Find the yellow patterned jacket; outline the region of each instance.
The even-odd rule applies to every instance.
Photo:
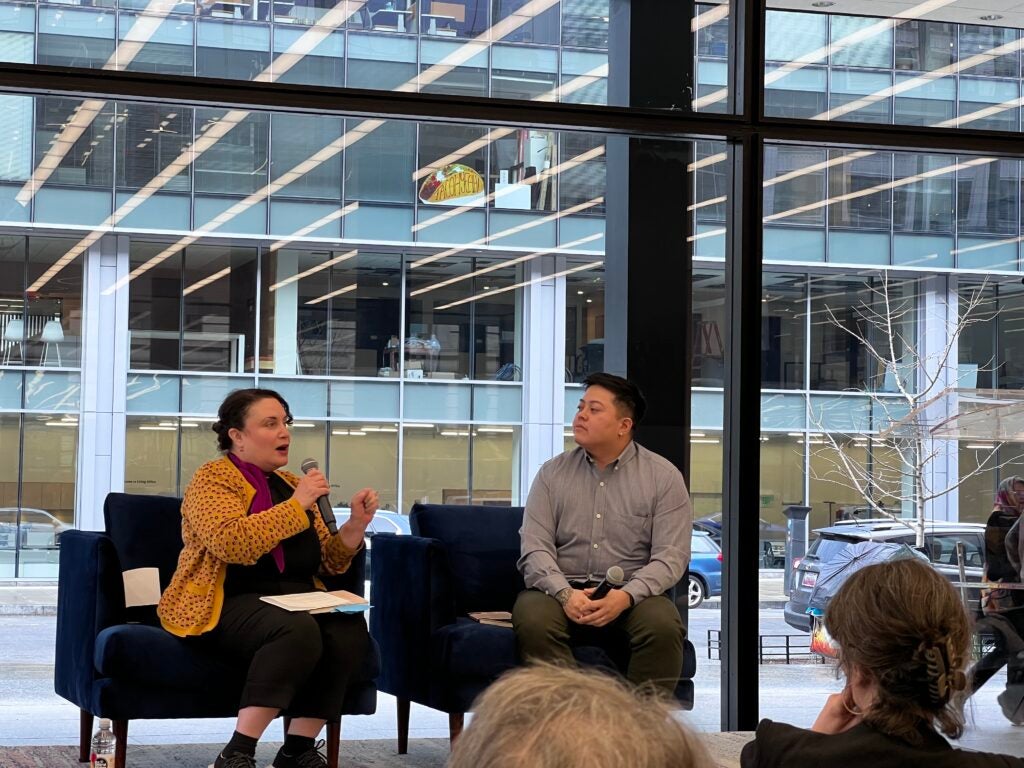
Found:
[[[188,486],[182,505],[182,528],[183,548],[179,556],[177,568],[158,605],[158,612],[163,628],[178,636],[200,635],[213,629],[219,621],[224,597],[224,584],[228,564],[253,565],[280,542],[306,529],[310,525],[307,514],[293,498],[256,515],[248,515],[248,509],[256,492],[230,460],[224,457],[204,464],[197,470]],[[348,549],[339,536],[331,536],[319,515],[313,514],[313,521],[321,546],[322,568],[325,573],[338,574],[347,570],[357,550]],[[278,470],[277,474],[293,487],[299,482],[296,475]]]

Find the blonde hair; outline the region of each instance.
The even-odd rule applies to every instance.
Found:
[[[957,593],[945,578],[927,564],[915,559],[904,559],[865,567],[851,576],[828,606],[825,624],[840,648],[840,665],[847,675],[855,668],[878,685],[875,700],[864,714],[864,721],[881,731],[916,745],[921,742],[920,726],[934,727],[953,739],[962,736],[964,726],[963,709],[971,632],[970,621]]]
[[[470,724],[456,742],[448,768],[646,768],[713,768],[713,764],[698,737],[674,719],[665,700],[652,693],[636,693],[606,674],[541,664],[513,670],[491,686],[478,698]]]

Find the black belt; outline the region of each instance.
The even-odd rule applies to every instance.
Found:
[[[581,590],[598,586],[600,582],[597,580],[591,580],[587,581],[568,581],[570,587],[577,590]]]

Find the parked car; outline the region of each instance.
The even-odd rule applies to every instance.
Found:
[[[817,538],[811,545],[805,557],[795,563],[789,599],[784,608],[784,620],[794,628],[809,631],[811,627],[811,618],[806,612],[822,564],[828,562],[853,543],[867,541],[905,543],[913,548],[916,540],[916,534],[904,524],[890,519],[872,519],[840,522],[832,526],[816,530]],[[984,526],[979,524],[937,522],[927,524],[923,551],[936,569],[951,581],[960,581],[956,549],[957,542],[965,543],[965,574],[968,582],[981,582],[984,562]],[[972,587],[967,595],[975,607],[980,592]]]
[[[720,595],[722,584],[721,570],[723,557],[721,549],[709,534],[694,530],[691,540],[691,560],[689,565],[688,606],[692,609],[698,607],[706,598]]]
[[[45,510],[25,507],[1,507],[0,512],[0,548],[14,549],[17,542],[24,549],[53,549],[59,547],[61,534],[72,527]]]
[[[784,566],[786,533],[785,525],[773,524],[759,517],[759,534],[761,557],[760,566],[766,568],[778,568]],[[693,530],[708,533],[717,544],[721,547],[722,525],[720,512],[693,521]]]

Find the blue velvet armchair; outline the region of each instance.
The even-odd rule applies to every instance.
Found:
[[[115,768],[124,768],[128,723],[133,719],[232,717],[237,713],[246,668],[235,662],[215,655],[162,630],[156,617],[155,605],[126,606],[123,572],[141,568],[157,568],[160,590],[167,588],[182,547],[180,498],[111,493],[104,504],[106,532],[68,531],[61,536],[55,659],[55,691],[80,708],[80,760],[87,761],[94,716],[112,719],[117,742]],[[376,710],[376,680],[380,658],[374,646],[358,679],[349,688],[343,708],[343,714],[371,714]],[[329,589],[347,589],[362,595],[364,590],[365,550],[361,551],[346,574],[332,578]],[[329,766],[337,768],[341,722],[328,723],[327,744]]]
[[[397,698],[399,754],[407,752],[410,702],[449,713],[450,737],[454,740],[462,729],[463,717],[479,694],[501,674],[519,664],[513,629],[479,623],[467,617],[470,611],[510,611],[524,584],[516,566],[519,555],[523,508],[488,506],[453,506],[416,504],[411,511],[411,536],[379,534],[374,537],[371,576],[373,608],[370,612],[370,632],[381,648],[382,666],[377,687]],[[625,642],[622,647],[574,647],[574,654],[581,663],[623,670],[628,662],[629,648]],[[676,696],[682,708],[692,709],[696,661],[692,644],[687,640]],[[686,588],[672,594],[686,624]]]

